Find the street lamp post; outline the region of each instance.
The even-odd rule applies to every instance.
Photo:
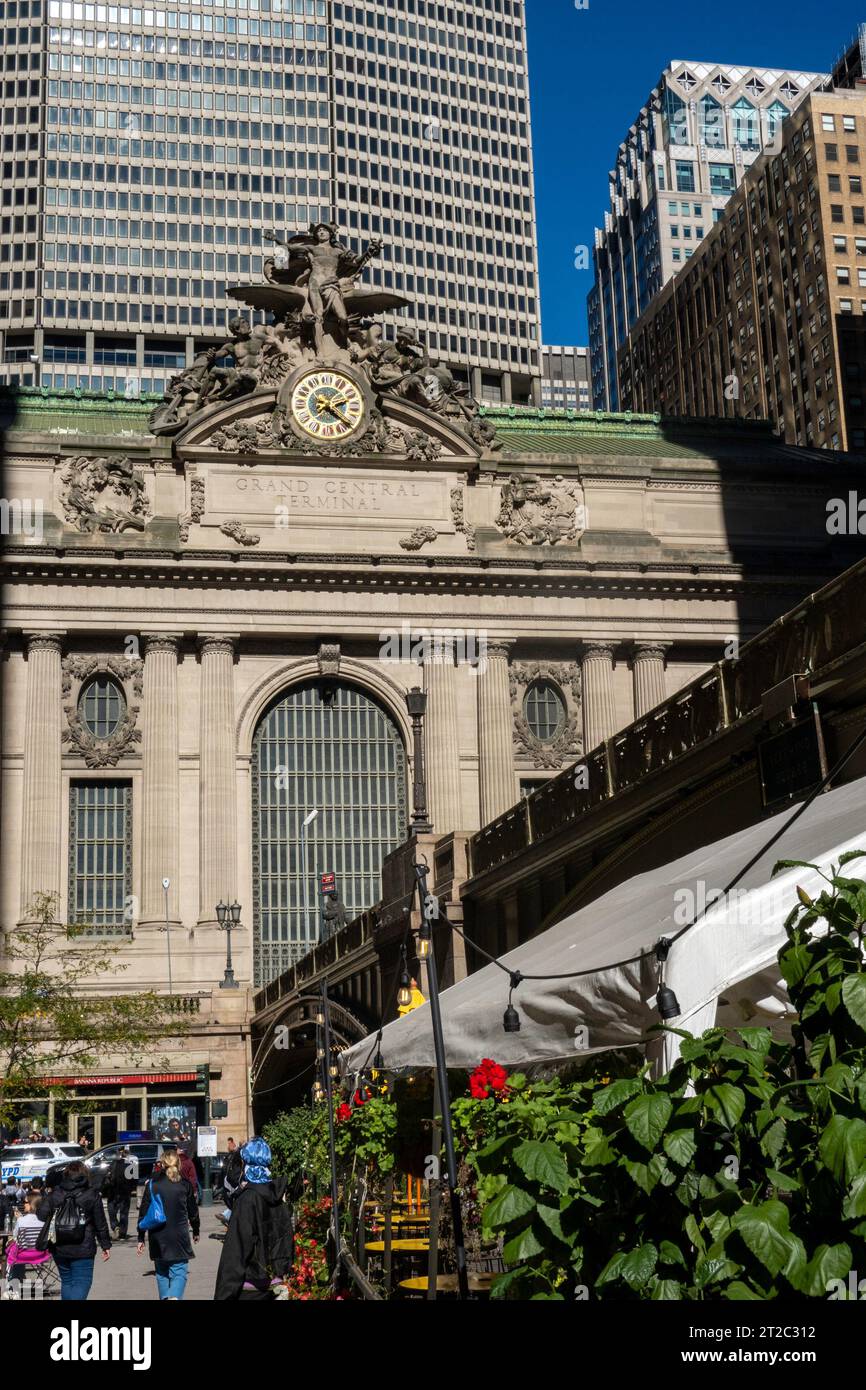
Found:
[[[423,722],[427,704],[427,695],[417,686],[406,693],[407,709],[412,721],[413,737],[413,796],[412,833],[416,835],[431,832],[433,828],[428,815],[424,747]]]
[[[165,922],[165,928],[167,943],[168,979],[169,995],[173,994],[171,951],[170,931],[169,908],[169,889],[171,885],[171,880],[166,877],[162,879],[162,885],[164,896]]]
[[[318,816],[318,808],[314,808],[305,817],[301,826],[301,866],[302,888],[302,904],[305,930],[309,932],[310,922],[310,909],[308,895],[309,884],[308,879],[307,846],[308,841],[307,834],[307,829]],[[319,934],[318,930],[315,937],[317,941]]]
[[[236,901],[229,906],[221,901],[216,908],[216,913],[219,927],[226,932],[226,965],[223,979],[220,983],[219,988],[224,989],[236,989],[240,987],[234,976],[231,949],[231,933],[240,927],[241,905]]]

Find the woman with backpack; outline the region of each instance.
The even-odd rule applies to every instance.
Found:
[[[192,1184],[182,1176],[177,1150],[166,1150],[162,1156],[160,1173],[156,1171],[145,1185],[138,1216],[139,1241],[136,1252],[141,1255],[144,1248],[143,1234],[147,1233],[150,1258],[154,1261],[159,1298],[163,1301],[177,1301],[182,1299],[188,1278],[189,1262],[194,1256],[192,1242],[198,1243],[200,1226],[199,1212]]]
[[[287,1180],[270,1176],[271,1150],[265,1139],[254,1137],[240,1150],[243,1163],[243,1179],[234,1201],[219,1264],[215,1294],[215,1300],[269,1300],[273,1298],[272,1285],[281,1280],[290,1272],[293,1261],[293,1236],[290,1209],[286,1201]]]
[[[39,1215],[46,1218],[37,1245],[38,1249],[50,1248],[60,1277],[62,1301],[87,1300],[92,1283],[97,1245],[101,1248],[103,1261],[109,1260],[111,1250],[111,1241],[100,1193],[90,1185],[88,1171],[82,1162],[74,1161],[67,1165],[58,1186],[53,1189],[39,1208]]]

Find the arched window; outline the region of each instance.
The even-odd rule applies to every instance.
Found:
[[[380,874],[383,857],[404,840],[407,832],[406,756],[398,727],[378,703],[353,686],[309,684],[294,688],[275,702],[262,718],[254,735],[252,764],[254,983],[261,987],[307,953],[320,937],[322,899],[319,876],[332,872],[348,921],[378,900],[381,891]],[[317,813],[304,830],[303,824],[313,811]]]
[[[758,115],[754,106],[744,97],[740,97],[731,107],[733,138],[734,142],[745,149],[753,150],[760,148],[760,136],[758,124]]]
[[[710,147],[718,148],[726,145],[725,133],[724,114],[720,104],[710,93],[705,93],[699,103],[700,142]]]
[[[116,732],[124,716],[126,707],[123,693],[119,685],[109,677],[99,675],[85,685],[79,699],[79,715],[87,731],[94,737],[100,739],[108,739]]]
[[[553,741],[562,728],[566,718],[566,707],[561,695],[552,682],[541,680],[532,684],[527,691],[524,700],[524,714],[531,734],[542,743],[549,743]]]

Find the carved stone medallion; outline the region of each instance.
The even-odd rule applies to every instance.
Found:
[[[582,730],[581,674],[578,663],[560,662],[513,662],[509,669],[509,676],[513,715],[515,753],[518,759],[524,758],[536,768],[559,769],[583,753]],[[530,688],[538,682],[549,682],[561,698],[564,706],[564,717],[553,738],[543,742],[531,730],[525,714],[525,697]]]
[[[62,664],[62,692],[67,726],[61,733],[62,742],[81,755],[89,768],[114,767],[120,759],[141,742],[141,731],[136,728],[142,692],[143,661],[139,658],[88,656],[71,654],[64,658]],[[123,711],[117,725],[110,734],[100,737],[88,728],[81,714],[81,696],[90,679],[101,673],[115,681],[123,695]]]

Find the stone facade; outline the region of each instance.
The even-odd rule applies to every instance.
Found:
[[[13,932],[37,891],[57,892],[61,919],[70,920],[70,789],[114,778],[131,787],[129,921],[118,939],[123,988],[165,988],[168,918],[174,990],[200,1001],[184,1056],[221,1066],[230,1103],[224,1134],[244,1131],[253,936],[262,891],[254,852],[254,744],[263,716],[285,692],[314,685],[325,704],[334,685],[361,691],[383,712],[402,745],[410,788],[413,743],[404,697],[412,686],[425,687],[428,804],[436,835],[473,832],[520,800],[521,787],[558,774],[844,567],[847,556],[830,548],[823,520],[825,495],[856,485],[845,468],[810,452],[784,449],[757,425],[715,434],[693,425],[663,430],[651,417],[567,419],[564,414],[508,409],[486,411],[496,449],[403,402],[385,407],[381,449],[350,457],[249,436],[242,452],[226,453],[213,437],[266,415],[273,401],[266,393],[209,407],[173,440],[152,438],[140,403],[26,393],[6,440],[8,492],[43,504],[41,533],[12,535],[6,549],[3,741],[2,926]],[[115,681],[125,696],[125,723],[89,737],[80,732],[82,691],[97,677]],[[238,898],[244,913],[231,942],[240,993],[220,992],[226,950],[215,903]],[[86,515],[112,519],[81,528],[68,480],[75,471],[90,479]],[[387,444],[397,430],[433,441],[421,458]],[[422,527],[433,535],[418,551],[400,543]],[[566,497],[567,525],[543,509]],[[238,528],[257,534],[261,543],[246,546]],[[80,460],[107,460],[94,472]]]

